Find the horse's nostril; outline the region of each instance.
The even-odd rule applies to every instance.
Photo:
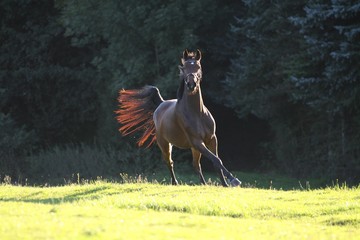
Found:
[[[188,89],[189,90],[193,91],[195,87],[195,84],[193,83],[187,83],[186,85]]]

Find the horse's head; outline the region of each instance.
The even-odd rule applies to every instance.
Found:
[[[202,78],[202,73],[200,59],[201,61],[201,53],[199,49],[195,52],[190,52],[186,50],[183,53],[183,58],[181,59],[182,65],[183,66],[179,66],[180,72],[180,77],[186,87],[188,94],[192,95],[196,93],[198,90],[200,86],[200,82]]]

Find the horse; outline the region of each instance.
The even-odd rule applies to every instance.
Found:
[[[222,186],[229,186],[225,178],[227,178],[231,186],[240,186],[241,182],[226,169],[218,155],[218,141],[215,133],[216,125],[214,118],[204,104],[200,84],[202,80],[201,55],[200,49],[193,52],[185,50],[181,59],[181,65],[179,65],[180,75],[180,84],[177,93],[177,99],[164,100],[160,94],[159,89],[153,86],[146,86],[140,89],[126,90],[120,90],[118,99],[119,103],[119,108],[116,112],[118,121],[122,126],[118,129],[124,136],[138,132],[143,132],[137,143],[139,147],[143,146],[147,141],[147,147],[151,146],[155,141],[160,149],[164,160],[170,172],[171,178],[171,182],[174,186],[178,184],[174,171],[174,164],[171,155],[173,146],[183,149],[191,149],[193,161],[193,165],[199,177],[202,184],[207,185],[201,169],[200,159],[202,155],[209,159],[217,170]]]

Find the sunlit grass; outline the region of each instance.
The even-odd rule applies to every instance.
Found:
[[[324,239],[356,239],[360,234],[360,188],[335,187],[317,190],[304,191],[294,190],[289,191],[249,188],[226,188],[214,186],[174,186],[145,183],[136,183],[120,184],[98,181],[90,184],[46,188],[0,185],[0,215],[2,220],[0,226],[0,239],[83,239],[87,238],[106,239],[192,239],[196,236],[202,239]]]

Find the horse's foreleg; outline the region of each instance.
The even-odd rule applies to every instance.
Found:
[[[211,140],[209,144],[207,146],[210,151],[216,156],[218,157],[218,145],[217,138],[215,135]],[[221,168],[217,168],[218,174],[221,182],[223,186],[228,186],[227,182],[226,181],[224,176],[223,171]]]
[[[191,149],[192,153],[193,161],[193,165],[195,169],[199,176],[200,180],[201,183],[205,185],[206,185],[206,183],[203,175],[202,172],[200,161],[201,157],[201,153],[195,149],[193,148]]]
[[[217,169],[222,170],[223,174],[229,179],[231,185],[233,186],[237,186],[241,185],[241,182],[230,173],[225,167],[219,157],[212,153],[205,145],[202,141],[198,141],[200,142],[194,142],[194,148],[195,148],[202,154],[210,160],[211,160],[213,164]]]
[[[178,182],[175,176],[173,165],[173,161],[171,158],[172,145],[168,143],[163,143],[158,140],[158,145],[160,148],[162,152],[163,159],[165,162],[170,172],[171,176],[171,181],[172,185],[178,185]]]

